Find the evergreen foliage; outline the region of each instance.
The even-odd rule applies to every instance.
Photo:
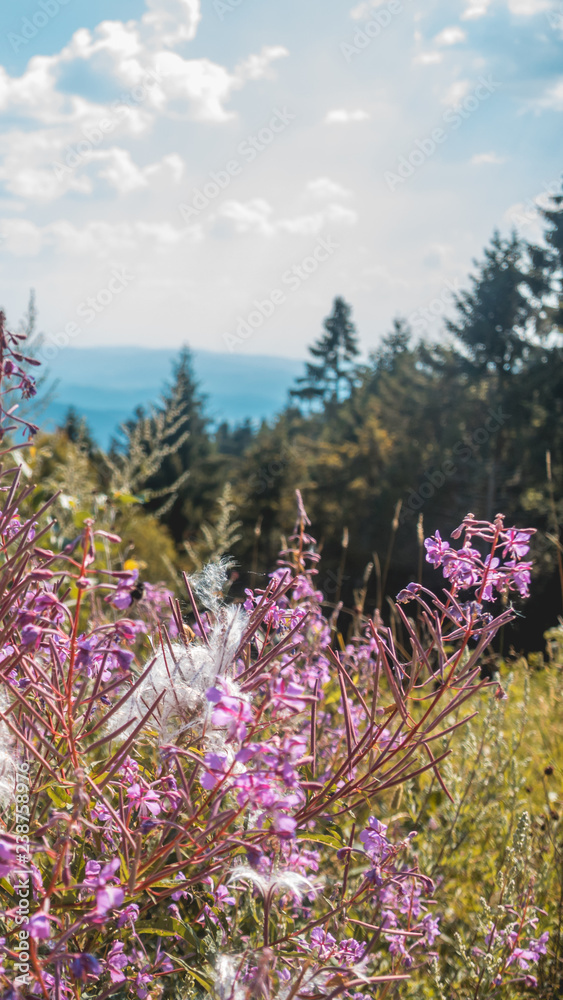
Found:
[[[446,536],[468,508],[490,519],[502,508],[515,523],[529,522],[539,529],[534,545],[538,572],[534,601],[509,640],[529,648],[541,646],[542,634],[562,612],[558,566],[563,510],[563,197],[555,197],[542,214],[546,235],[540,246],[496,233],[474,268],[466,290],[456,296],[441,337],[417,342],[405,320],[399,318],[366,363],[360,364],[358,342],[349,304],[338,297],[284,411],[258,428],[248,421],[235,428],[223,422],[213,431],[194,375],[189,349],[182,350],[161,403],[150,411],[138,411],[126,427],[124,440],[105,457],[87,447],[89,495],[130,496],[140,512],[157,517],[174,542],[178,569],[191,569],[199,561],[224,554],[224,531],[212,510],[229,511],[226,526],[237,523],[228,545],[244,571],[234,585],[236,591],[263,578],[275,560],[284,526],[292,517],[295,488],[301,488],[321,541],[326,580],[319,581],[325,592],[343,600],[342,629],[353,624],[357,593],[363,593],[367,557],[372,563],[364,599],[388,614],[387,599],[407,577],[418,579],[420,558],[417,546],[422,524],[435,523]],[[81,455],[61,446],[60,438],[41,444],[44,465],[52,483],[64,481],[65,473],[55,474],[56,462],[83,461],[75,417],[71,415],[63,432]],[[551,483],[546,474],[546,452],[550,453]],[[340,543],[346,528],[348,540],[345,552]]]
[[[337,402],[341,400],[342,389],[349,394],[354,384],[354,360],[359,356],[359,351],[355,326],[351,320],[351,306],[347,304],[343,298],[337,297],[334,301],[332,314],[324,320],[324,333],[309,349],[311,355],[316,359],[318,363],[306,362],[306,375],[296,380],[301,387],[291,390],[291,395],[304,401]]]

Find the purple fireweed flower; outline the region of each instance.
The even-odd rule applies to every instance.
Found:
[[[113,647],[111,654],[112,658],[117,661],[117,665],[123,670],[130,670],[132,662],[134,658],[134,654],[132,651],[123,649],[119,647]]]
[[[457,588],[464,589],[476,586],[481,580],[483,572],[480,562],[480,554],[475,550],[466,547],[458,553],[451,550],[445,555],[443,573],[445,578],[450,580]]]
[[[515,948],[507,961],[507,966],[509,966],[515,962],[517,962],[520,969],[525,970],[529,969],[530,963],[533,962],[537,962],[539,957],[534,951],[524,948]]]
[[[146,622],[138,619],[121,619],[114,625],[116,638],[130,643],[134,642],[139,635],[144,634],[148,631],[149,627]]]
[[[227,739],[232,740],[242,741],[247,733],[247,723],[252,722],[252,711],[247,701],[241,697],[233,696],[216,686],[206,690],[206,697],[215,707],[212,713],[211,720],[214,726],[227,729]]]
[[[148,984],[152,983],[154,976],[147,971],[149,967],[147,965],[145,969],[138,974],[134,981],[138,1000],[146,1000],[149,993]]]
[[[214,894],[216,906],[223,911],[225,905],[229,905],[231,906],[236,904],[236,900],[229,892],[228,888],[224,885],[219,885]]]
[[[201,779],[202,786],[207,790],[213,789],[229,769],[227,756],[214,753],[207,753],[204,758],[204,765],[206,769]]]
[[[334,955],[338,947],[338,943],[336,939],[333,935],[319,927],[312,929],[310,937],[311,946],[318,951],[318,956],[321,961],[325,961]]]
[[[499,558],[488,556],[484,559],[484,564],[486,568],[486,580],[482,595],[482,599],[486,601],[492,601],[496,598],[493,591],[493,587],[500,591],[504,588],[504,580],[502,572],[497,572],[500,562]]]
[[[441,917],[434,917],[432,914],[428,913],[423,918],[419,927],[424,931],[424,941],[430,948],[436,939],[440,935],[439,922]]]
[[[75,661],[77,669],[87,669],[89,676],[93,675],[92,667],[94,654],[98,647],[98,639],[94,636],[89,636],[79,635],[76,645],[77,649],[76,661]],[[106,670],[107,676],[102,675],[102,680],[110,680],[111,674]]]
[[[121,575],[119,581],[115,590],[105,598],[106,602],[110,603],[119,610],[123,610],[131,606],[133,599],[131,592],[137,584],[139,573],[138,569],[134,569],[129,571],[124,571]]]
[[[103,824],[113,823],[113,819],[110,813],[104,805],[100,803],[96,805],[92,808],[92,817],[96,820]]]
[[[106,959],[111,982],[116,983],[124,982],[126,978],[122,971],[129,963],[129,958],[124,953],[125,946],[123,942],[114,941],[112,945]]]
[[[0,836],[0,877],[5,877],[9,875],[13,869],[19,867],[19,862],[16,856],[15,848],[16,844],[12,841]]]
[[[441,565],[445,554],[450,548],[450,544],[442,540],[440,533],[438,530],[435,535],[429,538],[425,539],[424,544],[427,552],[426,559],[430,563],[436,568]]]
[[[185,890],[179,890],[173,893],[172,893],[170,898],[176,902],[180,900],[181,898],[185,898],[188,894]],[[180,882],[185,883],[186,879],[184,873],[178,872],[175,876],[175,880]]]
[[[400,591],[396,599],[398,603],[407,603],[412,600],[423,590],[422,586],[417,583],[412,582],[407,585],[407,587]]]
[[[145,582],[143,585],[143,602],[147,605],[151,606],[155,611],[170,610],[169,600],[175,595],[170,590],[161,585],[155,585]]]
[[[285,814],[276,811],[273,816],[274,828],[281,839],[292,838],[295,834],[297,823],[293,818]]]
[[[503,541],[503,556],[509,554],[519,560],[528,553],[531,536],[536,532],[532,529],[519,530],[515,528],[511,528],[501,533],[501,538]]]
[[[42,630],[39,626],[31,624],[25,624],[21,630],[21,641],[24,646],[32,647],[34,649],[38,649],[43,635]]]
[[[367,944],[359,942],[352,938],[344,941],[339,945],[338,959],[341,964],[347,967],[351,967],[360,962],[364,955]]]
[[[97,887],[99,884],[99,876],[103,866],[97,861],[93,860],[86,861],[85,872],[83,880],[83,885]]]
[[[125,893],[120,887],[112,886],[107,886],[98,890],[96,894],[96,907],[94,912],[95,918],[94,922],[100,922],[104,920],[110,910],[118,908],[123,902],[125,897]]]
[[[120,867],[120,861],[118,858],[114,858],[104,865],[100,873],[98,885],[105,885],[106,881],[112,878],[117,878],[116,873]]]
[[[549,940],[549,931],[546,931],[537,939],[530,940],[529,945],[530,950],[534,951],[538,957],[547,953],[547,944]]]
[[[364,845],[366,852],[371,859],[379,863],[385,860],[393,851],[393,847],[386,836],[387,826],[383,824],[374,817],[370,817],[369,822],[369,828],[365,830],[361,833],[359,838]]]
[[[389,942],[389,952],[394,956],[400,959],[403,967],[408,969],[412,966],[413,960],[407,949],[405,939],[402,935],[398,934],[393,936]]]
[[[25,928],[28,932],[31,938],[41,940],[46,940],[51,937],[50,919],[46,913],[40,912],[33,915],[26,923]]]
[[[517,563],[516,561],[509,561],[505,563],[505,569],[509,571],[510,575],[508,579],[508,588],[518,590],[522,597],[528,597],[531,578],[531,574],[532,562]]]
[[[140,910],[139,906],[134,903],[129,904],[121,910],[117,920],[117,926],[122,927],[126,924],[130,925],[136,922],[138,918]]]
[[[246,589],[245,588],[246,600],[243,605],[244,609],[248,612],[252,612],[257,602],[257,599],[254,594],[252,590]]]
[[[83,953],[73,957],[71,964],[71,971],[74,978],[82,982],[87,983],[89,976],[99,977],[102,971],[102,966],[98,959],[93,955],[89,953]]]
[[[130,803],[136,806],[139,810],[139,815],[146,816],[149,812],[154,816],[160,815],[161,807],[159,794],[153,789],[144,788],[138,783],[134,783],[128,788],[127,795]]]
[[[136,782],[139,769],[139,764],[135,760],[128,756],[127,756],[121,765],[118,774],[123,781],[130,784]]]
[[[55,594],[46,590],[36,595],[33,601],[33,605],[36,610],[42,612],[46,612],[50,620],[55,623],[59,623],[65,620],[66,612],[65,605],[61,603]]]
[[[303,686],[292,681],[288,681],[284,678],[280,676],[274,683],[271,695],[273,705],[277,707],[285,707],[296,713],[302,712],[307,708],[307,703],[302,697],[305,690]]]

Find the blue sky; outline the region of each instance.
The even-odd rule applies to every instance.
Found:
[[[386,0],[283,0],[66,0],[19,0],[0,11],[0,245],[1,301],[14,325],[23,313],[30,287],[35,287],[42,329],[62,347],[124,344],[174,348],[185,341],[210,350],[303,357],[337,294],[350,300],[365,351],[374,348],[397,314],[411,317],[419,332],[430,332],[496,227],[508,232],[515,223],[529,239],[540,236],[533,201],[556,186],[563,170],[563,0]]]

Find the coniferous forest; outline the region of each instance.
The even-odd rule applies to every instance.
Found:
[[[540,246],[496,232],[453,302],[439,335],[425,340],[399,316],[366,363],[360,362],[361,334],[354,325],[353,305],[336,295],[318,336],[311,330],[310,359],[278,418],[260,426],[222,424],[212,431],[190,361],[189,333],[161,399],[148,402],[117,434],[108,455],[99,451],[78,414],[71,411],[57,434],[38,438],[30,465],[35,475],[63,488],[69,507],[60,526],[105,499],[105,516],[130,528],[129,557],[146,562],[148,575],[178,587],[182,571],[196,571],[211,557],[232,556],[231,586],[235,595],[260,581],[274,561],[293,511],[295,488],[301,489],[317,532],[323,558],[322,590],[333,605],[342,605],[340,621],[344,631],[353,623],[357,605],[389,615],[388,602],[404,580],[428,579],[422,541],[431,525],[449,534],[468,509],[490,520],[501,510],[510,520],[536,526],[533,595],[504,637],[518,651],[540,650],[544,632],[562,612],[563,572],[559,527],[563,514],[563,200],[555,195],[550,208],[541,210],[545,237]]]

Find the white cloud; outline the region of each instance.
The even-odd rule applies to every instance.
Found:
[[[341,185],[331,180],[327,177],[321,177],[307,183],[307,191],[316,198],[322,199],[345,198],[351,197],[352,193]]]
[[[314,235],[322,232],[330,225],[355,225],[358,220],[358,213],[353,210],[335,203],[329,205],[323,210],[311,215],[304,215],[280,220],[277,225],[278,230],[295,235]]]
[[[0,230],[4,237],[1,249],[6,250],[11,254],[18,257],[35,256],[40,252],[42,244],[42,234],[38,227],[33,223],[25,219],[5,219],[0,220]]]
[[[0,66],[0,111],[13,120],[0,137],[0,179],[11,194],[36,201],[51,202],[71,191],[84,196],[95,195],[99,179],[105,181],[122,195],[145,187],[158,172],[155,166],[139,167],[132,152],[123,147],[125,137],[140,138],[150,130],[158,118],[223,124],[237,116],[227,106],[234,93],[251,81],[271,76],[273,62],[289,54],[283,46],[267,46],[241,60],[233,71],[207,58],[187,59],[170,49],[172,45],[193,38],[200,18],[200,0],[147,0],[148,11],[140,21],[103,21],[92,31],[80,28],[59,52],[51,56],[33,56],[20,77],[12,77]],[[105,105],[68,91],[59,84],[68,72],[82,72],[86,65],[90,76],[110,83],[116,98]],[[168,160],[168,175],[174,178],[184,167]],[[110,127],[102,133],[101,127],[104,122]]]
[[[81,228],[65,220],[58,220],[42,227],[24,219],[10,219],[3,217],[0,221],[0,230],[5,237],[1,248],[16,256],[36,256],[43,250],[47,249],[62,255],[71,255],[73,259],[78,255],[108,259],[113,255],[128,252],[136,253],[144,243],[161,252],[184,241],[192,242],[198,237],[195,226],[192,231],[177,229],[168,223],[154,223],[142,221],[114,223],[102,221],[90,222]]]
[[[529,17],[541,13],[545,12],[553,7],[553,0],[507,0],[509,9],[511,13],[517,16]]]
[[[147,12],[143,16],[141,22],[143,26],[148,28],[151,36],[157,41],[166,46],[172,46],[184,41],[192,40],[195,36],[198,25],[201,19],[201,11],[200,0],[146,0]]]
[[[172,182],[177,183],[181,180],[184,170],[184,164],[180,157],[174,154],[164,157],[161,161],[139,168],[134,162],[129,152],[118,147],[107,151],[93,152],[92,161],[101,161],[106,164],[99,171],[99,176],[105,180],[121,195],[125,195],[137,190],[148,187],[152,179],[164,174],[168,183]]]
[[[212,219],[212,224],[217,220],[230,222],[236,233],[245,235],[250,233],[267,237],[272,237],[283,232],[295,235],[315,235],[331,224],[355,225],[358,217],[355,211],[335,203],[329,205],[316,213],[274,220],[272,207],[265,199],[257,198],[246,202],[227,200],[221,204]]]
[[[445,27],[434,39],[437,44],[443,46],[451,46],[465,41],[467,33],[457,26]]]
[[[350,11],[351,18],[358,20],[368,17],[371,13],[371,11],[383,5],[387,0],[367,0],[359,4]]]
[[[289,52],[284,46],[264,46],[259,54],[254,54],[250,56],[237,65],[235,73],[239,80],[254,80],[266,77],[271,76],[270,68],[273,61],[289,56]]]
[[[241,86],[241,81],[223,67],[207,59],[185,60],[175,53],[168,52],[161,55],[159,59],[159,70],[163,73],[162,91],[167,103],[181,102],[181,111],[187,110],[188,116],[200,121],[219,122],[228,121],[234,117],[234,112],[225,109],[224,104],[230,97],[234,88]]]
[[[275,234],[275,229],[270,220],[273,210],[271,205],[263,199],[256,198],[244,203],[230,198],[220,205],[214,217],[227,220],[232,223],[235,232],[241,234],[254,233],[268,237]]]
[[[149,45],[143,42],[138,23],[101,22],[93,33],[86,29],[78,30],[67,45],[55,56],[34,56],[21,77],[12,77],[0,66],[0,111],[16,113],[34,119],[44,125],[67,124],[91,124],[109,112],[106,106],[57,90],[62,71],[88,63],[92,72],[115,83],[116,97],[125,87],[130,109],[131,127],[141,131],[150,127],[157,113],[177,117],[180,113],[199,121],[225,122],[235,115],[224,107],[234,92],[248,82],[271,76],[273,62],[289,54],[283,46],[266,46],[242,60],[233,72],[206,58],[186,59],[168,47],[155,47],[155,35],[149,35]],[[173,0],[162,5],[164,10],[194,6],[190,0]]]
[[[344,124],[354,122],[358,122],[367,120],[371,117],[365,110],[358,110],[350,111],[343,109],[335,109],[328,112],[324,120],[328,124],[333,124],[340,123]]]
[[[486,153],[476,154],[472,156],[470,163],[477,166],[484,165],[500,165],[506,162],[504,158],[493,152],[488,152]]]
[[[98,180],[103,180],[123,195],[155,183],[161,175],[166,177],[167,187],[180,181],[184,172],[184,160],[176,153],[167,154],[159,161],[143,167],[137,166],[130,151],[114,144],[104,149],[104,141],[109,144],[113,136],[99,133],[99,148],[84,139],[85,134],[94,135],[93,128],[81,133],[81,141],[70,143],[72,132],[64,129],[40,129],[34,132],[17,131],[0,137],[0,179],[11,194],[31,201],[48,203],[60,199],[70,191],[86,196],[92,194],[96,189]]]
[[[493,0],[468,0],[468,5],[461,15],[461,20],[474,20],[479,19],[487,15],[488,9],[492,1]]]
[[[249,47],[236,13],[220,27],[211,4],[150,0],[134,20],[125,18],[116,2],[111,19],[76,32],[58,53],[34,57],[19,70],[0,70],[0,235],[0,266],[11,271],[3,303],[16,324],[31,284],[36,285],[43,329],[53,332],[75,316],[75,303],[105,283],[111,266],[129,267],[138,278],[135,292],[82,335],[92,343],[154,343],[154,316],[159,316],[159,344],[178,345],[187,313],[194,346],[225,350],[223,334],[263,290],[276,286],[285,268],[310,254],[319,237],[332,238],[341,249],[245,347],[250,351],[300,356],[309,331],[327,311],[336,287],[351,302],[366,348],[374,348],[397,308],[407,313],[439,292],[446,273],[462,279],[495,220],[495,205],[521,200],[540,187],[538,159],[529,148],[517,152],[518,110],[507,88],[448,145],[390,198],[383,176],[428,128],[428,135],[447,105],[460,102],[495,65],[502,80],[510,57],[505,36],[484,37],[469,18],[499,13],[525,27],[532,22],[508,12],[508,0],[463,0],[436,19],[408,0],[368,49],[347,56],[341,48],[369,18],[385,20],[388,3],[351,1],[353,23],[330,3],[323,13],[323,31],[334,60],[315,62],[319,85],[304,100],[302,84],[315,56],[297,22],[281,32],[265,24],[259,43]],[[542,98],[529,108],[563,110],[563,80],[549,63],[538,87],[537,67],[548,35],[558,41],[541,14],[522,68],[521,87]],[[245,137],[255,136],[283,103],[305,116],[252,158]],[[559,169],[548,154],[555,116],[545,113],[536,119],[537,151],[547,153],[549,177]],[[196,191],[220,189],[186,228],[178,204],[193,202]],[[507,202],[504,169],[494,169],[496,151],[520,166]],[[57,178],[52,164],[73,161],[78,146],[87,152]],[[108,133],[87,146],[87,141],[109,117],[117,119]],[[42,39],[20,50],[19,60],[42,48]],[[463,28],[472,42],[454,47]],[[353,141],[353,155],[346,156],[344,140]],[[8,28],[19,18],[6,10]],[[197,29],[201,6],[208,20]],[[485,172],[489,197],[481,197]]]
[[[548,88],[544,95],[533,103],[533,106],[539,109],[544,109],[556,111],[563,111],[563,76],[552,87]]]
[[[464,79],[453,82],[443,96],[441,102],[445,105],[450,106],[454,106],[460,102],[469,92],[471,88],[471,84],[469,80],[462,80]]]
[[[415,64],[426,65],[434,65],[442,62],[443,57],[441,53],[437,52],[429,52],[431,51],[418,54],[413,60]]]

